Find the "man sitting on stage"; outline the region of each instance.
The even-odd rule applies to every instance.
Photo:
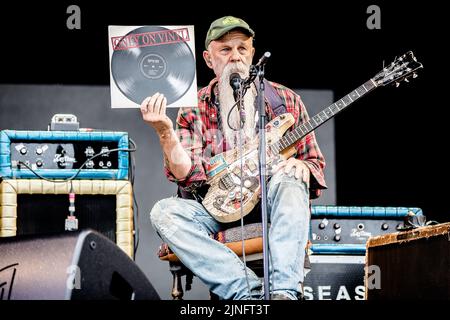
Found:
[[[242,132],[242,142],[239,138],[239,132],[232,129],[241,127],[237,108],[233,109],[228,122],[228,114],[235,102],[230,82],[230,75],[237,72],[243,80],[248,76],[255,50],[253,46],[254,32],[243,19],[227,16],[213,21],[207,34],[203,56],[208,67],[214,71],[216,77],[205,87],[198,91],[199,106],[179,109],[175,131],[172,122],[166,115],[166,99],[160,92],[146,98],[140,106],[144,121],[154,128],[159,137],[165,160],[165,169],[168,179],[177,183],[184,194],[196,190],[202,190],[201,185],[207,178],[205,173],[210,157],[249,141],[256,135],[256,88],[254,83],[244,97],[246,120]],[[272,299],[296,300],[301,294],[301,287],[304,277],[303,265],[310,223],[310,199],[319,197],[321,189],[326,188],[323,172],[325,162],[313,132],[296,143],[297,154],[281,163],[267,185],[269,230],[270,266],[270,291]],[[209,236],[231,226],[227,223],[221,223],[212,217],[197,200],[178,197],[172,197],[158,201],[151,211],[150,216],[153,227],[185,266],[197,276],[221,299],[262,299],[264,290],[261,280],[226,246]],[[295,120],[294,128],[309,118],[300,97],[291,90],[279,84],[269,82],[283,101],[287,111],[293,115]],[[275,117],[270,101],[266,99],[266,110],[269,120]],[[260,218],[260,212],[256,208],[244,219]]]

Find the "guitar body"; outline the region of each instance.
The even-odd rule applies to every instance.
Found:
[[[208,178],[206,182],[210,187],[202,202],[203,205],[212,216],[218,221],[225,223],[239,220],[241,216],[241,196],[242,198],[242,214],[244,216],[251,212],[259,201],[261,188],[260,183],[258,154],[259,140],[257,137],[252,141],[245,144],[240,148],[236,148],[217,155],[210,160],[210,165],[207,172]],[[269,146],[281,139],[286,131],[294,124],[294,117],[289,113],[285,113],[275,118],[266,125],[266,137],[268,149],[267,153],[267,165],[273,164],[276,161],[287,159],[297,152],[294,145],[275,155],[271,153]],[[242,159],[242,195],[241,191],[241,157]]]

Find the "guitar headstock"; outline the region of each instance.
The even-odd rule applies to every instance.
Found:
[[[398,86],[401,81],[409,82],[409,78],[417,78],[417,69],[423,68],[423,65],[419,62],[417,60],[412,51],[408,51],[408,52],[401,56],[395,59],[391,64],[387,66],[372,79],[378,86],[385,86],[394,83]]]

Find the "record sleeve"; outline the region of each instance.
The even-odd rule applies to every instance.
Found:
[[[194,26],[109,26],[109,49],[111,104],[111,108],[139,108],[141,103],[145,98],[158,92],[163,94],[167,99],[167,107],[197,107],[197,86],[195,52]]]

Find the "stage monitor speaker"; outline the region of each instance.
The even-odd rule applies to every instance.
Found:
[[[0,238],[0,300],[160,300],[159,296],[147,278],[137,265],[117,245],[101,234],[91,229],[78,232],[68,232],[56,235],[42,236],[23,236]]]
[[[0,184],[0,237],[47,234],[53,233],[57,234],[65,231],[65,221],[69,213],[69,193],[72,189],[75,194],[75,215],[78,220],[79,229],[93,229],[104,235],[114,242],[133,259],[134,253],[134,238],[133,205],[132,187],[130,182],[125,180],[75,180],[63,182],[53,182],[35,179],[5,179]]]

